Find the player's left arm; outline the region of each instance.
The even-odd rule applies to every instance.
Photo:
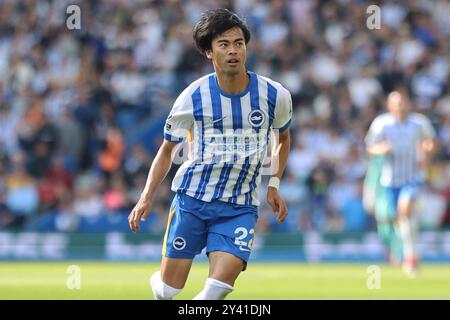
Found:
[[[278,171],[271,177],[271,181],[273,180],[278,181],[278,185],[284,172],[287,161],[290,148],[290,137],[289,128],[279,134],[279,143],[276,149],[279,149],[278,158]],[[278,186],[273,186],[269,185],[267,192],[267,201],[272,208],[276,216],[278,223],[282,223],[287,216],[288,212],[287,207],[285,201],[281,196],[278,191]]]
[[[423,117],[422,120],[422,125],[421,136],[420,149],[422,153],[425,166],[429,164],[431,160],[436,153],[438,149],[438,143],[436,137],[436,133],[431,123],[427,118]]]
[[[424,139],[421,143],[421,147],[422,151],[425,155],[426,158],[432,158],[433,155],[437,152],[438,148],[438,143],[436,139],[434,138],[430,138],[432,139]]]
[[[292,102],[290,93],[286,89],[281,87],[280,90],[280,95],[275,108],[275,115],[273,123],[273,127],[278,133],[278,145],[276,146],[278,163],[277,170],[270,179],[267,194],[267,201],[272,208],[276,216],[278,223],[282,223],[287,216],[288,212],[285,201],[278,192],[280,181],[285,169],[290,149],[290,136],[289,127],[292,116]]]

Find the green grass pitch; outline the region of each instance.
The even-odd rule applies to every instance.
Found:
[[[369,290],[367,286],[369,264],[334,264],[254,263],[249,265],[248,270],[242,273],[235,285],[235,290],[227,299],[244,299],[248,300],[267,299],[432,299],[450,299],[450,265],[427,264],[423,265],[417,278],[411,279],[405,276],[400,269],[380,263],[380,288]],[[153,299],[148,282],[149,275],[159,269],[159,264],[153,263],[62,262],[25,262],[21,263],[5,262],[0,264],[0,299]],[[185,290],[175,298],[189,300],[201,290],[208,271],[207,263],[198,263],[193,265]],[[80,289],[69,289],[67,285],[77,284],[71,265],[79,266],[80,274]]]

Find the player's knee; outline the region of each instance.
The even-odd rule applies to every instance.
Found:
[[[224,300],[226,296],[235,289],[230,285],[221,281],[212,278],[208,278],[205,283],[205,287],[193,300]]]
[[[161,278],[160,271],[158,271],[153,274],[150,279],[150,283],[154,296],[155,300],[171,300],[173,296],[174,296],[182,291],[182,289],[180,289],[174,288],[164,283]]]

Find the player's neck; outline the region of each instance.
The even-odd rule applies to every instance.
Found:
[[[223,73],[217,73],[216,71],[218,85],[223,92],[230,94],[238,94],[246,90],[249,82],[249,77],[244,68],[243,71],[238,73],[234,75],[231,75]]]
[[[403,123],[407,120],[408,116],[409,115],[395,115],[394,113],[394,117],[395,117],[397,123]]]

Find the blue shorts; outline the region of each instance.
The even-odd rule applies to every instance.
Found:
[[[256,206],[242,205],[236,205],[220,201],[207,202],[196,199],[185,194],[177,193],[171,205],[169,217],[162,250],[162,255],[171,258],[183,258],[192,259],[206,247],[206,253],[214,251],[223,251],[234,255],[243,260],[245,266],[249,258],[253,243],[254,237],[254,229],[257,221],[258,213]]]
[[[387,199],[392,210],[397,214],[398,203],[400,199],[411,200],[417,197],[422,185],[421,183],[412,183],[399,187],[386,187],[386,193]]]

